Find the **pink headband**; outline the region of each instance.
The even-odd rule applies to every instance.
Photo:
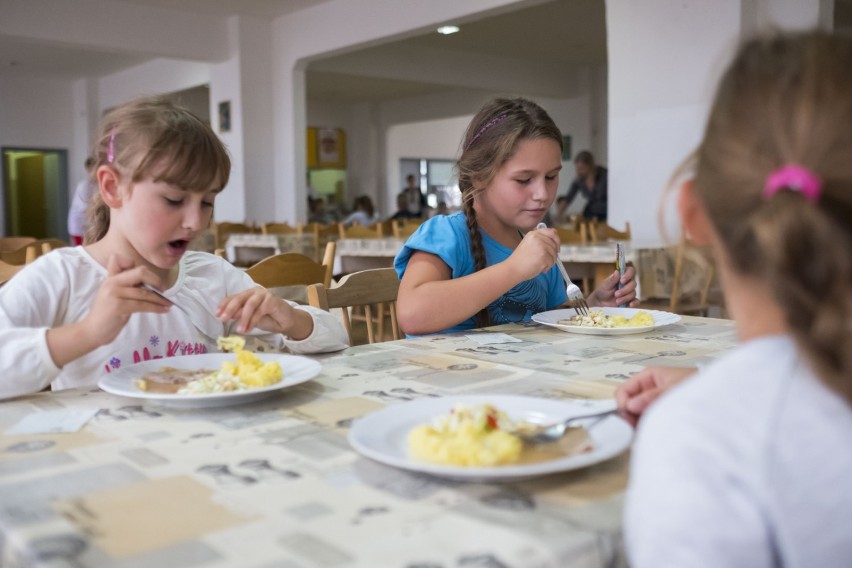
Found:
[[[774,196],[777,192],[783,189],[787,189],[801,193],[809,202],[814,203],[818,201],[821,191],[821,181],[817,176],[804,167],[794,164],[788,164],[768,174],[762,195],[763,199],[767,200]]]
[[[507,117],[507,114],[502,114],[490,120],[478,130],[471,140],[467,147],[470,148],[477,139],[488,129],[496,124],[500,122]]]
[[[114,146],[115,136],[115,126],[113,126],[110,132],[108,143],[107,156],[107,160],[109,164],[113,163],[115,156],[115,150]]]

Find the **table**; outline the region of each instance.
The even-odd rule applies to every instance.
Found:
[[[228,260],[236,265],[249,266],[272,255],[290,252],[300,253],[313,259],[316,258],[316,247],[313,233],[291,234],[267,234],[245,233],[234,233],[228,236],[225,246],[225,253]]]
[[[398,470],[359,456],[346,443],[347,428],[355,418],[388,405],[422,397],[467,393],[521,394],[556,399],[601,399],[611,397],[615,385],[647,364],[676,365],[704,363],[735,346],[736,339],[731,321],[687,317],[672,326],[636,335],[602,337],[571,334],[543,326],[513,324],[492,328],[523,340],[518,343],[480,345],[464,335],[440,335],[356,347],[321,359],[323,371],[318,378],[255,403],[218,409],[186,410],[146,405],[89,388],[39,394],[1,403],[0,434],[0,564],[5,566],[106,567],[177,566],[207,568],[244,567],[457,567],[461,566],[626,567],[620,527],[628,459],[626,454],[589,468],[517,483],[493,484],[454,482]],[[11,436],[4,432],[28,413],[59,409],[97,409],[97,415],[76,433]]]

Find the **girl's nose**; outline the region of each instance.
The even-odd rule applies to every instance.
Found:
[[[186,208],[183,218],[183,227],[195,231],[201,230],[203,213],[201,207],[201,206],[191,206]]]
[[[532,185],[532,198],[539,201],[547,200],[548,193],[546,179],[542,177],[542,178],[536,180]]]

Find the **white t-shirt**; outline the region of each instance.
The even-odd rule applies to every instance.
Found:
[[[220,257],[200,252],[186,252],[180,260],[177,282],[163,294],[176,304],[167,314],[135,313],[112,343],[98,348],[59,369],[48,352],[46,330],[80,321],[86,314],[107,272],[83,247],[65,247],[50,252],[28,265],[0,289],[0,399],[38,391],[50,384],[54,390],[96,384],[100,376],[117,368],[152,359],[196,353],[218,352],[215,342],[217,337],[230,334],[233,323],[225,324],[215,316],[217,305],[226,296],[256,286],[249,276]],[[285,346],[293,353],[336,351],[349,346],[346,331],[336,317],[326,311],[290,302],[292,306],[312,314],[314,329],[309,337],[298,341],[259,330],[252,333],[275,347]]]
[[[655,403],[641,420],[633,455],[625,512],[625,536],[630,564],[635,568],[656,567],[748,567],[852,567],[852,406],[822,384],[805,363],[791,338],[779,336],[753,340],[706,368]]]

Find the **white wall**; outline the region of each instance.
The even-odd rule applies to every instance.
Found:
[[[73,149],[77,146],[74,134],[74,123],[75,109],[71,83],[66,81],[25,77],[11,78],[0,76],[0,147],[63,149]],[[73,152],[69,151],[69,177],[74,180],[75,166],[79,161],[81,170],[86,148]],[[0,234],[6,233],[3,199],[0,199]],[[72,187],[65,190],[71,192],[74,182],[69,182]]]

